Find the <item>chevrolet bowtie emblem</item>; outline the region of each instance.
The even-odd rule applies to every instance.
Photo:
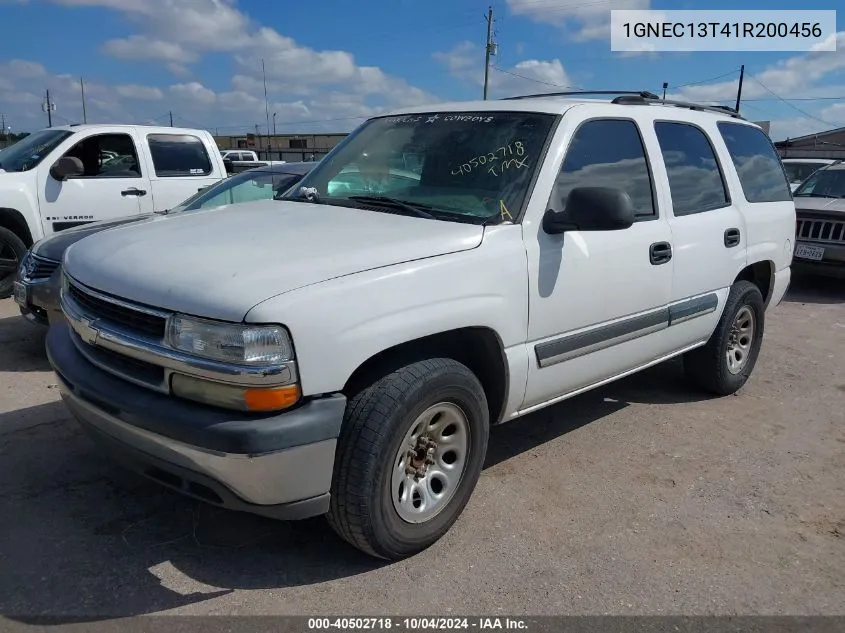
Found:
[[[89,345],[96,345],[99,332],[92,321],[83,318],[79,320],[79,327],[77,328],[77,332],[82,339]]]

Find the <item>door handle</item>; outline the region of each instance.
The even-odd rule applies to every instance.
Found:
[[[671,260],[672,256],[672,246],[667,242],[658,242],[651,245],[649,249],[650,261],[651,265],[661,265]]]
[[[121,193],[122,196],[145,196],[147,192],[143,190],[135,188],[131,188],[123,191]]]
[[[727,228],[724,233],[724,243],[725,247],[730,248],[736,246],[740,243],[741,235],[740,230],[736,228]]]

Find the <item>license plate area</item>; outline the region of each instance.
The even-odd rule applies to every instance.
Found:
[[[816,261],[822,260],[824,255],[824,248],[821,247],[803,244],[797,244],[795,252],[795,256],[799,258]]]
[[[21,306],[26,306],[28,302],[28,296],[27,287],[23,284],[19,282],[15,281],[13,284],[13,291],[14,301]]]

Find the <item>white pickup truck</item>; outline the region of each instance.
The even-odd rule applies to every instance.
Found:
[[[72,125],[42,129],[20,140],[0,154],[0,299],[10,295],[18,264],[28,248],[41,238],[63,229],[99,220],[106,220],[167,209],[180,203],[195,193],[227,176],[223,160],[210,133],[204,130],[128,125]]]
[[[482,471],[490,426],[510,421],[680,354],[692,385],[720,396],[737,392],[752,374],[763,340],[766,311],[780,302],[789,284],[797,214],[781,163],[767,134],[730,110],[667,101],[645,94],[621,94],[608,103],[575,95],[445,104],[405,110],[366,121],[281,199],[155,219],[99,233],[71,245],[64,256],[61,304],[65,318],[48,331],[47,351],[66,403],[85,429],[121,462],[171,488],[221,506],[292,520],[324,513],[341,537],[372,555],[389,559],[407,557],[436,542],[460,515]]]

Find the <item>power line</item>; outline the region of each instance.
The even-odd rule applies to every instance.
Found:
[[[735,69],[725,73],[711,78],[693,82],[682,84],[677,86],[673,86],[673,89],[679,89],[685,87],[703,84],[720,79],[739,72],[739,69]]]
[[[770,89],[759,80],[756,77],[750,76],[751,79],[779,100],[788,105],[806,117],[832,127],[841,127],[840,124],[830,122],[815,116],[809,113],[786,100]]]
[[[522,79],[549,86],[554,87],[569,89],[578,89],[578,86],[569,86],[552,83],[529,77],[500,68],[494,65],[492,68],[497,71],[503,73]]]

